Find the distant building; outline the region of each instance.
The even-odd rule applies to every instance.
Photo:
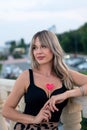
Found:
[[[15,48],[13,52],[14,54],[18,53],[19,54],[24,54],[25,52],[25,48]]]
[[[0,56],[5,56],[9,55],[9,49],[5,47],[0,47]]]
[[[56,33],[56,27],[57,26],[53,25],[47,29],[50,31]]]
[[[9,41],[5,42],[6,47],[9,48],[10,48],[12,43],[13,45],[15,41]]]

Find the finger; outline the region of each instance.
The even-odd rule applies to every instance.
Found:
[[[51,100],[48,100],[43,107],[44,108],[45,108],[49,105],[50,101]]]
[[[48,114],[44,113],[42,118],[44,119],[42,120],[48,122],[49,121],[49,117]]]
[[[50,109],[53,113],[54,111],[54,109],[52,105],[51,104],[50,102]]]
[[[57,111],[58,111],[58,109],[55,104],[55,103],[50,102],[50,108],[52,112]]]
[[[47,110],[44,111],[44,112],[48,117],[50,120],[51,116],[51,111]]]
[[[53,106],[54,111],[58,111],[59,110],[54,103]]]
[[[50,120],[51,118],[51,111],[48,110],[47,113],[49,117]]]
[[[57,102],[58,103],[56,104],[61,103],[65,100],[58,100]]]

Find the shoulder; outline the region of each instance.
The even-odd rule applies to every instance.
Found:
[[[69,69],[69,73],[71,74],[73,78],[76,76],[82,76],[83,74],[75,70]]]
[[[26,90],[30,83],[30,79],[29,70],[24,70],[18,77],[16,81],[16,84],[19,84],[19,86],[23,86],[25,90]]]
[[[70,69],[69,68],[69,73],[72,77],[74,80],[78,78],[77,77],[81,76],[82,74],[77,71]]]
[[[19,75],[18,79],[20,79],[23,80],[21,79],[25,80],[29,75],[29,70],[25,70]]]
[[[77,71],[69,69],[71,70],[69,70],[71,77],[72,75],[73,80],[76,85],[80,85],[80,86],[84,84],[85,83],[87,83],[87,75],[81,73]]]

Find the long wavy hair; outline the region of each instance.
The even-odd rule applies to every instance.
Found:
[[[37,68],[38,70],[39,65],[35,59],[33,53],[33,46],[37,37],[38,37],[42,45],[44,45],[50,49],[52,51],[53,55],[53,64],[52,68],[55,73],[61,80],[64,84],[65,84],[66,88],[71,89],[73,88],[73,81],[72,77],[69,72],[69,70],[66,64],[65,64],[63,59],[64,55],[63,50],[60,45],[59,41],[57,37],[54,33],[47,30],[42,30],[44,31],[40,31],[35,34],[32,39],[30,46],[30,51],[31,63],[31,67],[33,68]]]

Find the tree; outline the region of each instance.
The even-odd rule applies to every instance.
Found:
[[[11,55],[12,54],[14,50],[15,47],[16,49],[16,42],[15,41],[11,41],[10,44],[11,45],[10,50]]]

